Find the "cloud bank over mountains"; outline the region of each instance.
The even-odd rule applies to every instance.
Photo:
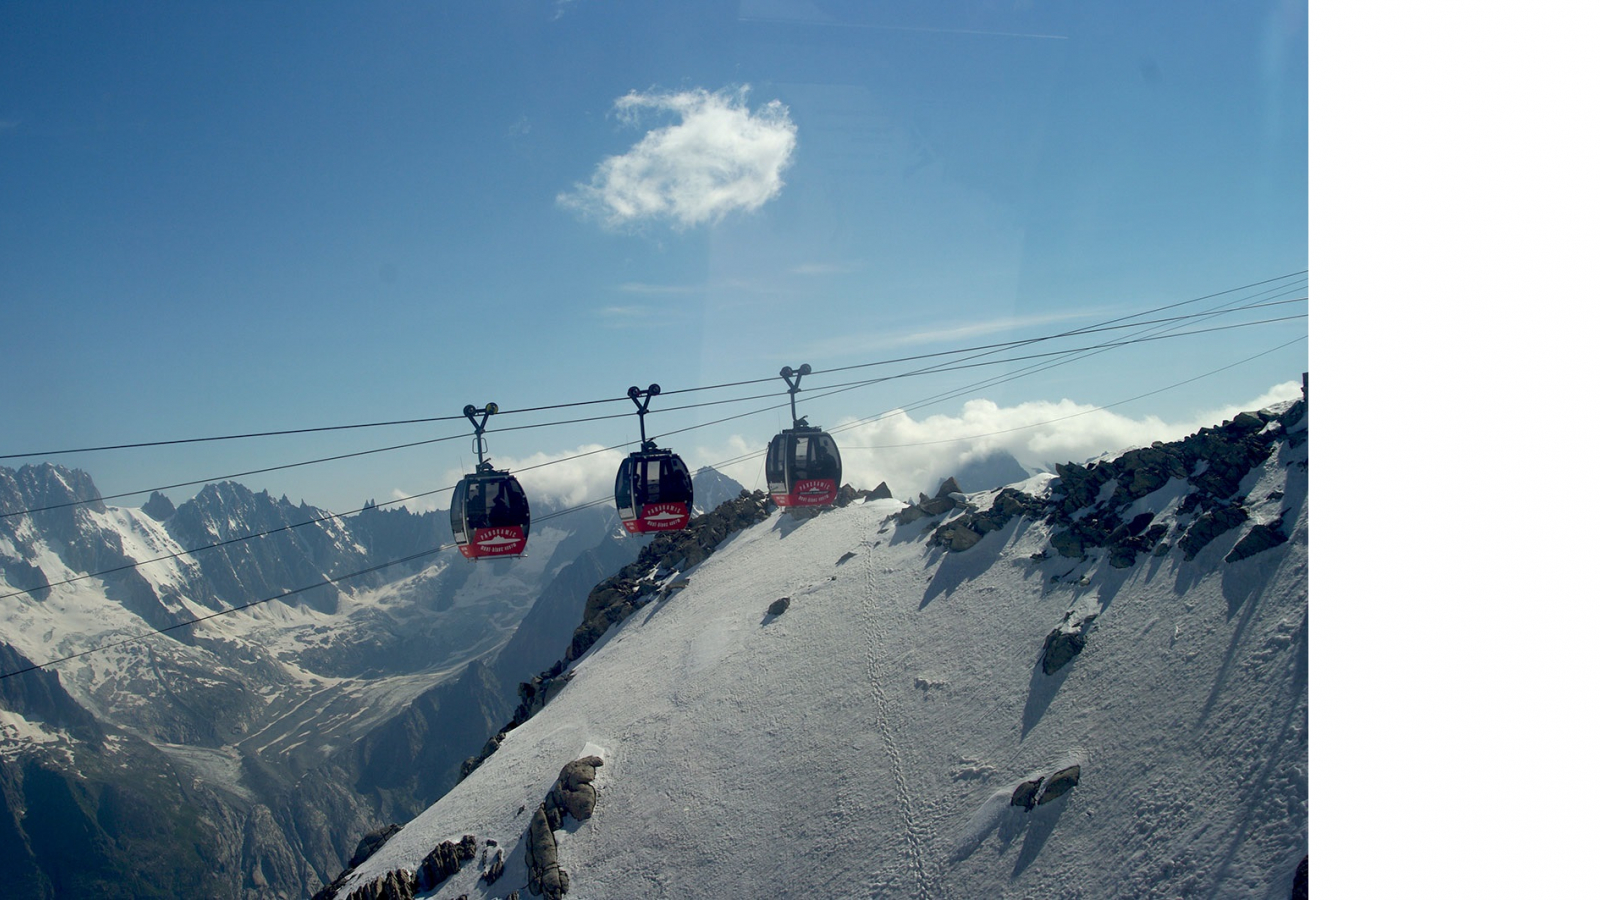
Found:
[[[774,99],[752,110],[748,104],[749,86],[711,92],[701,89],[674,92],[632,92],[614,101],[615,113],[625,123],[638,124],[647,113],[676,114],[679,122],[652,129],[624,154],[608,157],[598,165],[590,181],[556,197],[559,204],[614,229],[663,219],[679,229],[716,222],[733,211],[754,211],[780,194],[783,171],[790,165],[797,143],[797,130],[785,105]]]
[[[1185,421],[1168,422],[1154,416],[1135,418],[1066,399],[1004,407],[984,398],[967,401],[957,415],[932,415],[920,419],[905,411],[894,411],[872,421],[823,423],[842,447],[845,480],[863,490],[884,482],[902,499],[914,499],[918,491],[931,493],[939,481],[970,463],[1004,451],[1027,467],[1044,469],[1057,462],[1079,461],[1161,441],[1174,441],[1239,414],[1301,397],[1300,382],[1287,380],[1257,397],[1200,412]],[[610,497],[623,452],[588,443],[571,450],[492,460],[497,468],[514,470],[530,498],[570,506]],[[714,445],[695,445],[686,440],[666,440],[694,470],[711,464],[749,489],[765,489],[763,467],[766,436],[735,435]],[[405,504],[418,511],[448,506],[449,493],[439,493]],[[439,484],[461,477],[458,472],[444,472]],[[398,490],[392,495],[397,498],[409,495]]]
[[[1181,438],[1238,414],[1301,397],[1299,382],[1283,382],[1258,397],[1200,413],[1186,421],[1168,422],[1154,416],[1131,418],[1110,410],[1066,400],[1030,402],[1004,408],[985,398],[965,402],[958,415],[932,415],[918,420],[910,413],[897,411],[859,425],[847,421],[831,428],[846,463],[845,479],[865,490],[884,480],[901,499],[914,499],[917,492],[931,492],[941,479],[970,463],[1005,451],[1027,468],[1045,468],[1059,462],[1080,462],[1099,455]]]

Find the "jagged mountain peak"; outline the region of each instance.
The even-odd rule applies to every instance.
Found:
[[[170,499],[159,491],[151,493],[145,504],[140,508],[144,513],[157,521],[164,521],[170,518],[177,509]]]
[[[710,466],[706,466],[695,472],[692,477],[695,503],[696,508],[701,511],[712,511],[728,500],[738,497],[744,488],[739,482]]]
[[[35,505],[97,499],[101,496],[90,475],[85,471],[47,462],[36,464],[28,464],[15,469],[0,466],[0,486],[8,486],[20,495],[27,497]]]

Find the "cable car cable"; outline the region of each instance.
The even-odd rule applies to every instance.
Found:
[[[122,492],[86,499],[16,511],[0,513],[0,519],[40,512],[85,505],[97,502],[210,483],[231,480],[247,476],[267,473],[420,446],[458,439],[467,435],[462,434],[431,439],[274,466],[228,475],[223,475],[139,490]]]
[[[58,456],[78,453],[169,446],[197,443],[316,433],[436,422],[453,421],[456,416],[436,416],[397,420],[264,431],[116,444],[32,452],[0,454],[0,460],[45,456]],[[1105,326],[1201,301],[1306,274],[1307,270],[1297,272],[1119,317],[1099,324]],[[508,414],[542,411],[614,402],[621,397],[571,402],[503,411]],[[887,364],[954,354],[988,347],[979,347],[930,354],[861,365]],[[715,389],[759,383],[767,379],[755,379],[679,390],[672,393]],[[1039,341],[1081,333],[1070,331],[1028,340]]]
[[[1124,405],[1182,386],[1255,360],[1297,343],[1308,340],[1308,336],[1301,336],[1292,340],[1233,363],[1151,391],[1115,402],[1091,407],[1071,414],[1023,426],[954,438],[932,440],[890,445],[876,445],[865,447],[840,447],[845,450],[870,451],[942,444],[971,440],[1028,430]],[[844,426],[833,430],[842,431],[854,426]]]
[[[260,599],[137,635],[87,649],[11,672],[0,673],[0,680],[43,669],[84,656],[136,642],[212,619],[244,610],[257,605],[295,595],[328,584],[332,584],[408,562],[450,549],[454,544],[443,544],[435,548],[338,576],[329,576],[314,584],[291,590],[275,596]],[[1308,338],[1300,337],[1294,340],[1242,360],[1137,396],[1033,425],[986,434],[892,446],[902,447],[946,443],[1033,428],[1070,418],[1118,406],[1154,395],[1238,366]],[[535,523],[544,521],[585,509],[603,505],[611,501],[609,497],[602,497],[531,520]],[[710,465],[714,468],[754,459],[765,454],[766,450],[762,449]],[[4,597],[17,596],[11,594]]]
[[[182,551],[90,573],[86,573],[26,589],[0,595],[0,599],[32,593],[90,578],[118,572],[148,564],[177,558],[259,537],[264,537],[305,526],[356,515],[367,509],[396,505],[454,489],[452,485],[386,501],[356,510],[314,517],[309,520],[237,537]],[[1082,348],[1041,355],[1052,356],[1081,352],[1086,349],[1112,348],[1152,340],[1186,336],[1262,323],[1244,323],[1193,332],[1185,332],[1113,343],[1090,348]],[[788,404],[778,404],[662,433],[657,437],[667,437],[712,426],[781,408]],[[822,393],[813,395],[813,399],[822,399],[842,392],[928,372],[924,370],[846,384],[830,386]],[[535,464],[510,471],[515,474],[630,446],[631,442],[622,443]],[[1017,359],[1008,359],[933,370],[941,372],[1020,361]],[[1304,318],[1304,315],[1265,321],[1273,322]],[[848,430],[859,425],[851,425],[834,430]],[[963,392],[975,389],[968,387],[959,390]],[[869,418],[860,425],[874,420]]]
[[[448,436],[285,464],[226,475],[222,475],[142,489],[122,492],[86,499],[51,505],[0,513],[0,518],[8,518],[35,512],[40,512],[89,504],[99,501],[115,499],[207,483],[226,480],[330,462],[457,439],[463,436],[458,434]],[[505,432],[583,423],[623,417],[631,413],[618,413],[605,415],[503,428],[500,432]],[[1081,329],[1073,332],[987,346],[991,348],[1013,347],[1072,334],[1090,333],[1115,328],[1135,327],[1153,322]],[[781,392],[729,399],[672,407],[661,411],[672,411],[741,402],[754,399],[783,396]],[[535,411],[612,402],[614,400],[599,400],[507,411],[501,413]],[[679,394],[756,383],[752,381],[700,387],[663,392],[665,394]],[[884,364],[884,362],[873,362],[825,370],[817,370],[816,374],[842,371]],[[1239,307],[1229,311],[1236,311],[1262,308],[1294,302],[1305,298]],[[1201,313],[1192,315],[1159,320],[1154,322],[1181,321],[1198,316],[1216,315],[1218,313]],[[934,355],[945,355],[966,351],[945,351]],[[918,359],[923,357],[910,357],[895,361]],[[409,420],[413,422],[426,420]]]
[[[306,521],[283,526],[182,551],[90,573],[86,573],[22,590],[0,595],[1,599],[28,594],[161,561],[170,560],[260,537],[264,537],[309,525],[356,515],[367,509],[396,505],[454,489],[451,485],[345,512],[314,517]],[[825,393],[814,394],[812,399],[820,399],[850,390],[921,374],[949,372],[961,369],[1020,361],[1017,359],[987,361],[966,366],[938,368],[932,367],[922,370],[842,385],[829,386]],[[1163,339],[1307,317],[1300,315],[1256,322],[1244,323],[1193,332],[1161,335],[1156,338],[1141,338],[1088,348],[1081,348],[1040,355],[1051,356],[1082,352],[1086,349],[1109,348],[1141,343],[1147,340]],[[661,433],[656,437],[667,437],[759,414],[784,407],[784,403],[742,413],[672,431]],[[535,464],[510,471],[515,474],[633,445],[631,441],[621,444],[605,447]],[[834,430],[846,430],[860,425],[851,425]]]

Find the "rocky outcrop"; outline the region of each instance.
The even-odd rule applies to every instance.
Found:
[[[415,875],[406,869],[398,869],[384,874],[374,881],[364,884],[349,895],[348,900],[414,900],[417,890],[417,881]]]
[[[395,834],[401,830],[401,825],[392,823],[367,833],[358,844],[348,863],[349,867],[353,869],[377,852]]]
[[[955,552],[967,550],[1017,516],[1047,520],[1054,529],[1050,543],[1064,557],[1085,559],[1098,550],[1111,568],[1131,568],[1144,553],[1163,557],[1176,545],[1189,561],[1214,540],[1248,522],[1251,516],[1238,494],[1246,474],[1269,459],[1275,447],[1303,445],[1304,428],[1294,428],[1306,415],[1304,400],[1278,412],[1242,413],[1220,426],[1203,429],[1184,440],[1131,450],[1111,460],[1084,465],[1060,463],[1050,497],[1034,497],[1006,487],[986,510],[977,510],[948,479],[937,498],[922,498],[895,516],[901,525],[963,507],[966,511],[933,529],[929,544]],[[1188,491],[1178,507],[1176,521],[1156,523],[1154,512],[1130,513],[1133,504],[1176,480],[1186,480]],[[1287,541],[1282,515],[1275,522],[1255,526],[1232,550],[1225,561],[1235,562]]]
[[[1255,525],[1234,547],[1224,560],[1230,563],[1242,560],[1288,541],[1288,537],[1284,532],[1284,517],[1280,516],[1271,523]]]
[[[580,822],[589,819],[594,813],[597,797],[593,784],[597,767],[603,766],[603,759],[591,755],[568,762],[562,769],[555,783],[545,797],[539,812],[533,815],[528,828],[525,857],[529,872],[528,890],[537,891],[548,900],[557,900],[570,890],[570,875],[559,866],[554,831],[563,827],[566,815]]]
[[[1096,617],[1094,614],[1079,614],[1075,613],[1049,633],[1040,654],[1040,664],[1045,675],[1053,675],[1078,655],[1086,647],[1088,629]]]
[[[1192,560],[1207,545],[1216,538],[1248,521],[1249,517],[1248,511],[1241,506],[1235,504],[1203,512],[1187,530],[1178,545],[1183,551],[1186,560]]]
[[[427,893],[440,885],[462,869],[465,863],[477,856],[477,841],[474,835],[464,835],[459,842],[445,841],[437,845],[423,860],[415,873],[403,868],[390,871],[369,882],[365,883],[349,894],[349,900],[412,900],[420,893]],[[347,882],[353,868],[366,858],[352,858],[352,869],[316,894],[313,900],[333,900]],[[393,833],[384,828],[385,832],[378,845]],[[375,845],[368,853],[377,850]],[[363,847],[368,844],[364,838]],[[397,831],[397,826],[389,826]]]
[[[144,513],[157,521],[165,521],[173,515],[176,509],[171,500],[159,491],[151,493],[145,504],[140,508]]]
[[[497,848],[492,859],[480,879],[489,885],[493,885],[504,873],[505,858],[503,850]]]
[[[532,815],[525,841],[525,860],[529,873],[528,889],[539,893],[549,900],[559,900],[570,888],[570,877],[557,863],[557,845],[547,817],[543,814]]]
[[[474,858],[477,852],[476,837],[472,835],[464,835],[459,842],[446,841],[439,844],[424,858],[416,873],[417,889],[422,892],[427,892],[441,884],[460,870],[465,862]]]
[[[1025,494],[1013,488],[1004,488],[987,510],[970,509],[968,513],[937,527],[930,538],[930,543],[957,552],[969,549],[986,535],[999,529],[1018,516],[1041,517],[1048,514],[1050,506],[1046,499]]]
[[[930,498],[920,493],[918,501],[909,505],[894,516],[895,521],[901,526],[925,518],[942,516],[960,506],[972,510],[954,477],[942,481],[934,497]]]
[[[1029,810],[1054,800],[1062,796],[1079,783],[1081,770],[1080,765],[1074,765],[1053,773],[1049,776],[1022,782],[1013,792],[1010,803],[1014,806]]]
[[[593,814],[598,796],[593,785],[596,775],[595,769],[603,764],[603,760],[597,756],[590,755],[567,763],[562,770],[556,784],[547,795],[545,802],[546,815],[556,814],[552,827],[559,827],[562,815],[570,815],[574,820],[583,821],[589,819]]]

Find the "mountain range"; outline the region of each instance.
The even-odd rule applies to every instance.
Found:
[[[222,482],[177,505],[156,494],[139,510],[105,507],[86,473],[49,465],[0,470],[0,511],[37,510],[0,519],[0,675],[0,723],[0,864],[18,897],[354,897],[571,896],[784,896],[817,892],[895,896],[1286,896],[1305,858],[1306,412],[1304,402],[1242,416],[1184,440],[1031,477],[1011,460],[984,460],[910,503],[850,488],[822,515],[784,515],[712,468],[696,473],[697,515],[689,531],[648,540],[624,535],[610,509],[538,510],[525,559],[471,564],[455,556],[442,515],[370,507],[345,517]],[[568,787],[590,798],[584,819],[548,799]]]
[[[0,644],[7,674],[66,657],[64,663],[7,678],[0,722],[0,784],[15,828],[0,840],[0,858],[39,889],[19,896],[129,896],[304,897],[342,868],[350,847],[377,824],[408,818],[453,785],[460,763],[515,706],[515,683],[546,664],[539,623],[571,630],[585,591],[560,579],[587,581],[631,555],[608,510],[535,508],[536,529],[521,561],[472,564],[455,554],[444,512],[420,514],[371,506],[342,517],[222,481],[177,506],[157,493],[140,509],[108,507],[84,471],[40,465],[0,470],[0,511],[35,510],[0,520]],[[154,849],[128,846],[131,833],[161,833],[167,807],[195,826]],[[109,799],[149,814],[137,829],[99,815]],[[47,782],[80,799],[73,804],[41,803],[36,792]],[[168,778],[183,789],[153,789],[158,778]],[[64,831],[82,838],[65,844],[55,837]]]

